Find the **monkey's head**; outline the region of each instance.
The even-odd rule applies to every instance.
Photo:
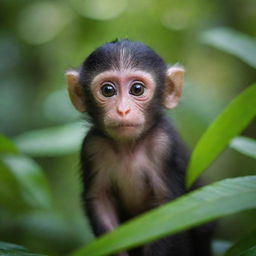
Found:
[[[105,44],[94,51],[87,57],[79,70],[70,70],[66,72],[68,84],[68,89],[71,100],[76,109],[81,112],[87,112],[91,118],[94,125],[108,136],[118,140],[134,140],[138,138],[154,124],[162,113],[162,106],[168,109],[174,108],[177,104],[182,93],[183,77],[184,72],[183,68],[175,66],[168,67],[160,56],[155,53],[152,49],[140,42],[133,42],[129,40],[121,40]]]

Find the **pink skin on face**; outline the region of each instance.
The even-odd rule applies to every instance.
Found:
[[[104,72],[95,77],[92,83],[92,92],[99,105],[104,111],[104,123],[106,130],[110,136],[119,139],[133,139],[139,137],[145,128],[145,109],[152,98],[154,93],[155,86],[153,78],[149,73],[135,70],[128,70],[120,71],[115,70]],[[108,86],[113,89],[114,94],[104,94],[103,86]]]

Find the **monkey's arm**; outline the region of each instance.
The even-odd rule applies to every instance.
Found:
[[[87,215],[92,228],[93,232],[97,237],[111,231],[119,225],[119,219],[116,206],[113,195],[110,191],[110,189],[106,184],[101,182],[97,173],[93,173],[93,162],[92,157],[89,156],[85,149],[89,147],[88,141],[91,139],[90,132],[84,140],[81,152],[81,160],[82,182],[83,187],[82,196],[82,201],[84,210]],[[129,256],[128,252],[121,252],[115,256]]]
[[[86,211],[90,221],[93,230],[95,235],[98,236],[111,231],[116,227],[118,226],[119,222],[118,217],[116,213],[115,205],[113,203],[109,198],[112,198],[110,197],[109,197],[108,193],[104,193],[94,198],[87,198],[85,204]],[[128,256],[130,255],[126,252],[122,252],[118,254],[115,255],[118,256]]]
[[[119,225],[119,220],[116,211],[115,206],[111,198],[108,193],[105,191],[103,192],[91,197],[87,197],[85,200],[85,209],[89,219],[91,223],[91,225],[95,235],[98,236],[111,231]]]
[[[96,167],[99,163],[95,163],[95,159],[94,157],[95,151],[91,152],[90,150],[95,144],[94,130],[91,130],[85,138],[83,142],[81,153],[81,163],[82,185],[82,199],[83,207],[88,217],[95,235],[99,236],[103,234],[112,230],[119,225],[119,221],[114,199],[111,190],[111,186],[108,178],[102,175],[104,173]]]
[[[85,170],[82,170],[84,178],[83,179],[83,190],[82,197],[83,207],[88,217],[94,233],[97,236],[99,236],[114,229],[119,223],[118,218],[115,207],[114,202],[111,195],[107,191],[100,183],[96,181],[97,177],[96,175],[92,176],[89,168]]]
[[[84,207],[90,222],[92,228],[94,233],[96,236],[100,236],[106,233],[111,231],[119,225],[119,218],[118,218],[116,209],[112,196],[106,191],[102,191],[102,192],[90,197],[85,191],[84,196],[85,194],[84,201]],[[126,252],[122,252],[118,254],[115,255],[118,256],[128,256],[130,255]]]

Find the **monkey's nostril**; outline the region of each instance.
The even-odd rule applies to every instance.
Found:
[[[128,109],[125,111],[125,115],[127,115],[130,111],[130,109]]]
[[[123,110],[117,109],[118,114],[122,116],[126,116],[130,111],[130,109],[127,109]]]

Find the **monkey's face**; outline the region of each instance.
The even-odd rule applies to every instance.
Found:
[[[84,62],[79,71],[75,70],[70,70],[66,72],[68,84],[68,89],[71,100],[76,109],[81,112],[87,112],[90,116],[95,128],[102,131],[117,140],[136,140],[145,132],[157,122],[162,106],[168,109],[174,108],[179,101],[182,91],[184,69],[180,67],[174,66],[168,68],[160,56],[144,44],[127,40],[119,41],[108,43],[98,48],[87,57]]]
[[[101,73],[92,80],[91,87],[91,92],[96,102],[102,113],[103,119],[101,122],[107,134],[116,139],[121,140],[129,140],[138,138],[146,128],[148,114],[147,112],[147,108],[153,97],[156,86],[153,77],[149,73],[141,71],[131,70],[125,70],[121,71],[113,70]]]

